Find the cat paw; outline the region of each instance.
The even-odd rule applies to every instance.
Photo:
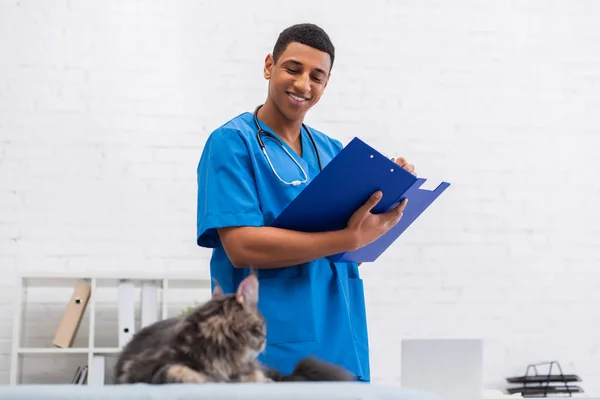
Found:
[[[254,371],[254,372],[250,374],[243,377],[242,380],[244,382],[264,383],[271,382],[275,382],[270,378],[266,376],[260,371]]]

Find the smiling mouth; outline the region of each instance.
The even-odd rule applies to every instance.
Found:
[[[288,96],[289,96],[294,100],[300,102],[308,101],[308,99],[302,96],[300,96],[290,92],[287,92]]]

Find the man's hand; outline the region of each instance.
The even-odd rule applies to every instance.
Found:
[[[407,171],[416,176],[415,166],[413,164],[409,164],[406,159],[402,157],[395,158],[397,159],[392,158],[393,161]]]
[[[404,199],[400,204],[390,211],[380,214],[374,214],[370,211],[377,205],[382,196],[381,192],[376,192],[366,203],[353,213],[345,229],[328,232],[304,232],[268,227],[260,227],[246,226],[222,228],[217,229],[226,252],[232,263],[237,268],[248,268],[252,267],[257,269],[280,268],[305,263],[334,254],[355,250],[373,242],[393,228],[401,219],[408,200]],[[391,159],[397,164],[416,176],[414,165],[410,164],[403,158]]]
[[[393,228],[401,219],[408,200],[406,198],[393,209],[385,213],[375,214],[370,212],[379,202],[382,197],[382,193],[378,190],[370,197],[366,203],[353,213],[347,225],[346,230],[350,232],[354,239],[354,248],[360,248],[373,242]]]
[[[383,232],[380,236],[387,232],[392,227],[401,219],[404,208],[406,207],[407,199],[399,204],[395,210],[391,210],[388,214],[390,215],[390,219],[386,221],[382,221],[385,223],[381,227],[384,229],[386,229],[385,225],[391,225],[391,227]],[[394,162],[412,174],[416,176],[415,165],[408,163],[406,159],[402,157],[396,158],[398,159],[392,158]],[[369,210],[376,205],[379,199],[374,199],[372,196],[369,202],[375,202]],[[399,213],[400,217],[395,221],[392,216],[394,212]],[[352,218],[359,219],[357,218],[361,218],[355,215],[361,210],[358,210]],[[385,218],[385,214],[384,214],[379,217]],[[373,241],[377,239],[377,237],[372,240]],[[362,263],[358,263],[359,267]],[[366,205],[362,207],[366,207]]]

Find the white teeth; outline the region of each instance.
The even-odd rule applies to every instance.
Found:
[[[300,97],[299,97],[295,95],[290,93],[289,96],[298,101],[304,101],[307,99]]]

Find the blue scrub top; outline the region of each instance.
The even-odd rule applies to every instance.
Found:
[[[363,381],[370,381],[369,350],[363,286],[356,263],[334,263],[323,258],[308,263],[276,269],[257,270],[259,281],[259,308],[267,321],[267,348],[259,358],[264,364],[278,369],[283,373],[290,373],[300,359],[311,355],[345,367]],[[273,172],[257,141],[253,114],[246,111],[212,132],[207,141],[198,165],[197,242],[199,246],[213,248],[210,264],[211,276],[216,279],[226,293],[234,293],[242,279],[248,275],[249,270],[235,268],[228,259],[215,228],[235,226],[269,226],[279,214],[320,171],[314,148],[306,132],[302,130],[302,158],[282,140],[283,145],[305,170],[309,178],[307,183],[296,187],[282,183]],[[274,168],[284,181],[303,180],[303,174],[282,148],[282,144],[266,135],[261,135]],[[343,148],[341,143],[316,130],[309,127],[317,146],[323,167]],[[263,129],[278,136],[260,120]]]

